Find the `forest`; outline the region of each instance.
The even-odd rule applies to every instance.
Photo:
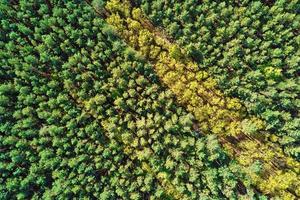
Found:
[[[181,0],[0,0],[0,200],[54,199],[147,200],[219,200],[223,199],[262,200],[300,200],[300,2],[296,0]]]

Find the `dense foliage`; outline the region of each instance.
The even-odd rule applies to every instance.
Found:
[[[267,122],[252,115],[246,112],[246,108],[239,99],[229,97],[217,88],[217,81],[208,73],[202,69],[188,56],[186,51],[180,49],[180,47],[164,34],[162,30],[155,27],[146,18],[142,11],[133,3],[129,1],[110,0],[106,2],[105,6],[101,8],[95,2],[94,6],[100,15],[104,17],[109,24],[113,25],[115,29],[126,42],[140,53],[145,58],[151,62],[156,72],[160,78],[171,90],[176,96],[178,101],[187,108],[187,110],[194,114],[200,130],[205,133],[213,133],[218,135],[221,142],[226,149],[243,167],[242,169],[250,176],[260,190],[267,194],[278,195],[282,198],[289,199],[300,195],[299,184],[299,162],[285,156],[282,151],[281,146],[275,143],[268,141],[266,136],[271,135],[267,128]]]
[[[218,83],[218,87],[226,94],[241,99],[248,112],[266,121],[266,130],[272,134],[264,134],[268,139],[281,145],[286,153],[300,160],[300,125],[299,110],[300,106],[299,97],[300,91],[299,87],[300,83],[299,72],[300,57],[299,42],[300,18],[299,13],[300,3],[296,0],[262,1],[252,1],[248,0],[236,1],[212,1],[208,0],[204,1],[186,0],[181,2],[172,0],[140,0],[139,4],[143,10],[152,20],[156,25],[163,26],[170,35],[175,38],[179,45],[184,47],[189,56],[196,60],[200,68],[208,72]]]
[[[186,112],[184,108],[176,104],[173,93],[161,85],[151,66],[144,61],[130,48],[123,43],[94,11],[90,5],[80,1],[55,1],[21,0],[9,2],[1,1],[0,14],[1,21],[0,34],[0,189],[0,199],[222,199],[246,199],[258,197],[251,189],[251,180],[247,180],[241,172],[239,165],[229,159],[219,145],[215,137],[210,135],[203,137],[195,128],[194,116]]]

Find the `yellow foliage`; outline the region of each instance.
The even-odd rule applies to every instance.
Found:
[[[170,85],[168,84],[172,84],[178,80],[179,76],[176,72],[172,71],[170,71],[166,73],[164,77],[164,82],[165,80],[166,84]]]
[[[202,99],[198,96],[193,95],[195,96],[190,100],[190,104],[194,107],[196,107],[202,104],[203,104],[203,103]]]
[[[195,80],[195,73],[188,71],[187,70],[186,75],[188,81],[193,81],[197,82],[197,80]],[[200,85],[201,85],[201,84],[200,83]]]
[[[216,87],[217,83],[216,80],[215,80],[210,77],[208,78],[203,82],[203,86],[207,88],[212,88]]]
[[[143,30],[141,25],[138,21],[130,19],[131,18],[127,18],[126,20],[128,25],[129,30],[133,31],[134,32],[138,32],[139,30]]]
[[[142,55],[147,56],[148,56],[148,55],[150,52],[150,47],[148,46],[144,46],[140,48],[140,53],[141,51]]]
[[[130,12],[131,8],[130,4],[127,0],[120,2],[120,0],[109,0],[111,1],[107,1],[105,8],[111,12],[114,13],[119,12],[126,16],[126,17],[130,17]]]
[[[133,19],[134,19],[138,20],[143,18],[143,14],[140,8],[133,8],[132,11],[132,15]]]
[[[211,104],[214,105],[219,105],[219,104],[221,100],[219,97],[215,97],[211,99]]]
[[[138,37],[139,46],[143,47],[144,46],[150,46],[153,40],[153,37],[152,33],[151,33],[147,30],[141,30],[139,33],[139,39]]]
[[[123,19],[118,15],[120,14],[113,14],[111,15],[106,19],[108,23],[118,28],[116,29],[119,31],[127,30],[126,29],[126,28],[123,24]]]
[[[186,79],[185,75],[181,75],[180,78],[181,81],[185,83],[187,83],[187,79]]]
[[[223,134],[224,132],[224,128],[226,125],[227,124],[223,121],[219,121],[218,124],[217,124],[213,126],[212,127],[212,132],[216,134]]]
[[[172,90],[176,91],[176,94],[180,94],[182,94],[182,93],[185,89],[185,85],[180,80],[176,80],[178,81],[175,81],[174,86],[173,84]],[[178,99],[179,98],[181,97],[178,95]]]
[[[287,172],[285,173],[281,171],[279,171],[277,175],[276,173],[276,176],[272,176],[262,184],[261,185],[262,188],[269,193],[274,193],[278,191],[283,191],[287,189],[292,185],[298,182],[297,175],[293,172]],[[289,196],[285,196],[284,199],[293,199],[290,193],[285,193],[284,194]]]
[[[230,98],[232,99],[227,98],[227,108],[230,109],[238,110],[241,109],[242,106],[237,98]]]
[[[158,75],[164,78],[164,74],[166,74],[168,70],[168,69],[165,65],[161,63],[157,63],[155,66],[155,69]]]
[[[192,96],[193,94],[192,90],[188,89],[186,89],[183,93],[182,98],[184,101],[188,101]]]
[[[226,132],[230,133],[230,135],[234,136],[238,136],[242,131],[240,124],[238,121],[233,121],[229,123],[229,126],[225,127]]]
[[[190,61],[186,64],[186,68],[189,70],[195,71],[195,72],[199,69],[197,64],[194,62]]]
[[[124,148],[124,153],[128,155],[133,153],[133,148],[132,148],[128,146]]]
[[[149,54],[150,58],[152,58],[153,59],[157,57],[159,54],[161,50],[161,48],[157,46],[151,45],[150,46],[150,56]]]
[[[202,81],[204,79],[208,77],[208,76],[207,72],[201,71],[199,71],[195,73],[196,77],[196,78],[198,81]]]
[[[191,81],[193,82],[190,82],[188,87],[192,90],[195,95],[195,91],[197,91],[198,85],[199,84],[195,81]]]

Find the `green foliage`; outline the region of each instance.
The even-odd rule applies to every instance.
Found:
[[[255,101],[251,102],[259,112],[255,113],[249,111],[248,105],[240,101],[240,97],[234,96],[228,91],[222,91],[224,85],[229,85],[231,91],[240,89],[251,95],[252,85],[257,92],[266,82],[271,85],[284,79],[281,70],[270,68],[269,64],[263,65],[260,70],[252,71],[242,74],[240,69],[249,68],[236,58],[235,54],[242,55],[242,48],[230,48],[243,43],[244,39],[240,41],[233,37],[226,46],[229,52],[218,46],[207,45],[195,42],[191,45],[189,38],[194,39],[198,36],[192,33],[201,27],[203,32],[211,31],[203,26],[193,29],[194,22],[198,20],[200,16],[189,17],[189,10],[194,8],[195,2],[188,1],[183,3],[156,1],[151,4],[154,8],[149,15],[149,3],[144,4],[143,8],[147,9],[148,13],[140,15],[140,19],[128,14],[138,10],[137,4],[129,1],[110,0],[105,6],[108,14],[105,18],[108,23],[115,27],[118,34],[132,47],[152,63],[155,70],[160,79],[167,85],[176,96],[178,101],[194,114],[196,119],[200,123],[192,127],[207,134],[211,133],[218,134],[226,150],[243,165],[242,169],[250,176],[260,190],[267,194],[277,195],[284,199],[294,199],[299,193],[299,185],[296,180],[298,176],[299,163],[283,153],[284,148],[283,141],[288,142],[283,135],[274,132],[275,127],[273,123],[268,124],[269,121],[279,116],[277,111],[271,114],[270,120],[263,119],[262,115],[256,114],[269,107],[261,103],[255,105]],[[157,15],[152,19],[156,22],[162,19],[161,25],[168,25],[170,21],[162,15],[176,16],[176,10],[180,10],[177,14],[181,24],[188,22],[188,26],[180,31],[184,35],[179,38],[179,44],[166,35],[162,29],[156,27],[144,16],[151,15],[152,11]],[[211,28],[213,35],[200,33],[203,38],[213,44],[218,42],[226,43],[226,37],[236,33],[238,29],[231,29],[227,26],[219,28],[215,27]],[[204,59],[204,51],[215,51],[221,58],[226,56],[227,61],[221,60],[219,64],[224,65],[229,71],[223,71],[214,65],[207,67],[202,61],[211,61],[211,55]],[[211,26],[217,24],[219,13],[213,13],[211,17],[204,18],[208,23],[203,25]],[[257,161],[262,163],[262,173],[258,174],[252,164]],[[238,87],[243,76],[252,82],[249,86]],[[246,42],[251,48],[259,45],[252,39],[247,37]],[[271,102],[265,97],[254,93],[252,97],[267,102]],[[192,57],[192,59],[179,52],[178,46],[186,46],[183,52]],[[226,7],[225,3],[219,4],[207,1],[208,5]],[[264,92],[275,96],[276,90],[270,88]],[[256,2],[252,5],[256,10],[260,10],[260,3]],[[217,29],[218,40],[210,40]],[[290,177],[283,183],[277,181],[285,176]],[[167,122],[164,127],[169,131],[174,131]],[[245,8],[241,6],[241,11],[237,11],[237,15],[244,13]],[[275,50],[276,56],[280,56],[281,50]],[[281,124],[278,118],[275,123],[277,127]],[[171,140],[167,137],[165,144],[170,144]],[[175,11],[167,7],[176,5]],[[230,13],[223,13],[225,17],[234,14]],[[274,63],[278,64],[281,59],[275,59]],[[236,21],[233,26],[238,26],[240,21]],[[243,23],[249,24],[248,18]],[[230,82],[236,83],[234,88]],[[186,40],[188,45],[182,45]],[[286,119],[288,114],[282,114]],[[207,12],[208,7],[203,10]],[[194,58],[198,54],[199,58]],[[200,63],[195,63],[193,59]],[[216,74],[220,75],[216,79]],[[164,172],[161,177],[165,177]],[[281,144],[276,143],[280,140]],[[157,14],[155,9],[159,10]]]
[[[177,60],[181,60],[179,59],[182,58],[182,54],[180,48],[178,46],[174,45],[170,48],[170,56],[175,59]]]
[[[151,66],[140,59],[133,50],[128,48],[113,32],[85,1],[55,1],[22,1],[9,3],[1,0],[0,6],[1,25],[0,32],[0,148],[0,199],[177,199],[197,199],[204,198],[223,199],[254,198],[259,195],[253,193],[249,183],[245,193],[236,188],[247,178],[238,170],[231,170],[236,164],[228,158],[214,137],[201,137],[198,132],[193,131],[194,117],[175,103],[175,98],[172,93],[161,85]]]

